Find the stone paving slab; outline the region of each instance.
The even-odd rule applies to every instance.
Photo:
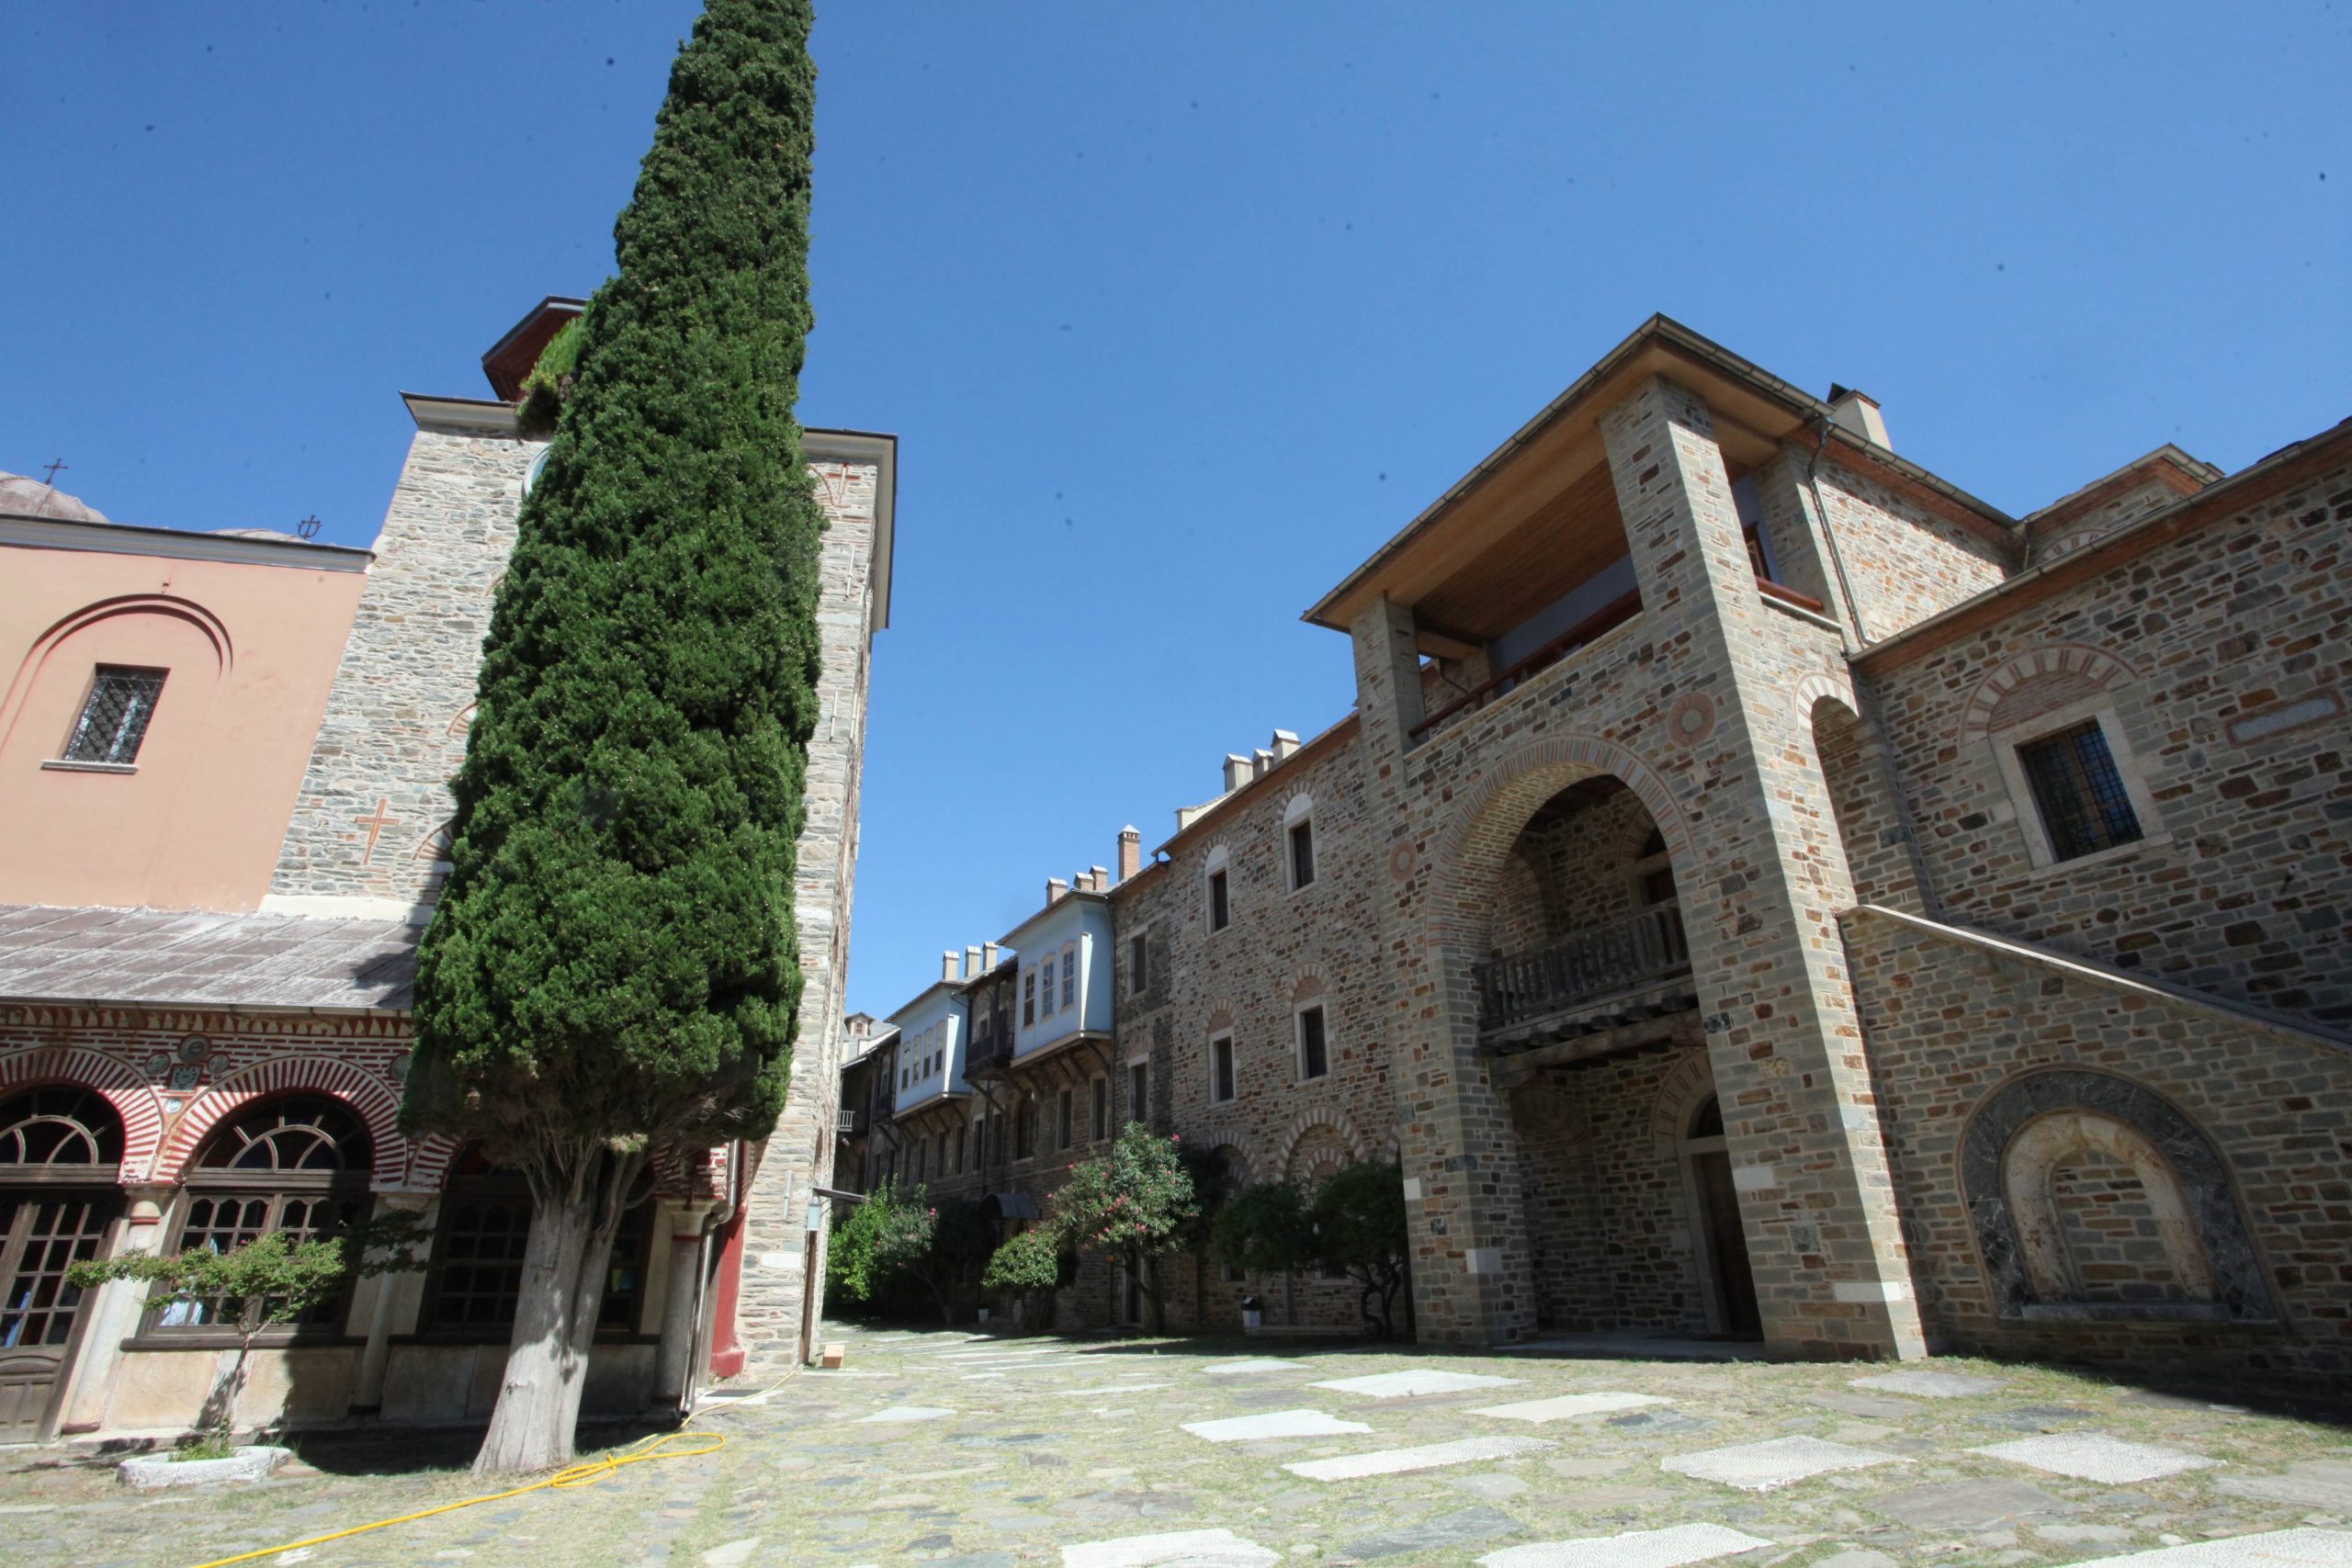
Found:
[[[2013,1519],[2063,1516],[2075,1511],[2075,1506],[2030,1483],[2017,1481],[1991,1480],[1935,1484],[1880,1495],[1867,1499],[1865,1506],[1915,1528],[1928,1531],[1982,1529]]]
[[[1548,1439],[1513,1437],[1470,1438],[1449,1442],[1287,1464],[1282,1468],[1311,1480],[1339,1481],[1404,1472],[1511,1457],[1558,1446]]]
[[[1670,1403],[1660,1396],[1634,1393],[1602,1391],[1476,1408],[1472,1414],[1541,1424],[1552,1421]]]
[[[1850,1380],[1849,1383],[1854,1387],[1935,1399],[1970,1397],[1994,1393],[2008,1385],[2004,1380],[1928,1371],[1906,1371]]]
[[[1382,1399],[1417,1396],[1514,1385],[1524,1380],[1427,1369],[1415,1370],[1320,1382],[1308,1386],[1348,1392]]]
[[[858,1418],[858,1424],[897,1424],[923,1422],[953,1416],[957,1413],[953,1408],[909,1405],[888,1407]]]
[[[2099,1559],[2077,1564],[2074,1568],[2352,1568],[2352,1532],[2320,1529],[2301,1529],[2241,1536]]]
[[[1860,1469],[1900,1461],[1900,1456],[1801,1436],[1724,1448],[1662,1460],[1660,1469],[1755,1492],[1774,1490],[1822,1473]]]
[[[1144,1535],[1065,1547],[1061,1553],[1064,1568],[1265,1568],[1281,1561],[1281,1554],[1238,1536],[1228,1529],[1218,1529]]]
[[[1258,1358],[1210,1365],[1199,1369],[1204,1375],[1218,1376],[1248,1375],[1293,1370],[1295,1363],[1283,1359]]]
[[[2211,1483],[2216,1492],[2237,1496],[2352,1511],[2352,1461],[2310,1461],[2290,1464],[2284,1472],[2271,1475],[2244,1475],[2215,1477]]]
[[[1657,1530],[1627,1532],[1610,1537],[1534,1543],[1489,1553],[1477,1560],[1483,1568],[1667,1568],[1758,1551],[1774,1543],[1718,1524],[1694,1523]]]
[[[1368,1424],[1340,1419],[1318,1410],[1305,1408],[1182,1424],[1182,1429],[1215,1443],[1354,1434],[1373,1431]]]
[[[1347,1542],[1340,1550],[1343,1556],[1363,1562],[1411,1554],[1426,1559],[1428,1553],[1465,1547],[1521,1533],[1523,1527],[1512,1516],[1492,1506],[1479,1506],[1434,1517],[1409,1526]]]
[[[2123,1441],[2104,1433],[2060,1433],[2023,1438],[2012,1442],[1973,1449],[1969,1451],[2063,1475],[2110,1484],[2126,1484],[2164,1478],[2219,1464],[2220,1461],[2167,1448]]]

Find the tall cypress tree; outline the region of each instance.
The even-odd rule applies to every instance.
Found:
[[[645,1194],[655,1157],[767,1134],[782,1108],[802,987],[793,916],[795,854],[817,698],[820,513],[802,459],[794,407],[811,317],[807,259],[815,85],[808,0],[711,0],[678,56],[632,198],[616,224],[618,270],[586,309],[572,381],[493,610],[467,757],[457,777],[453,869],[419,952],[415,1049],[402,1124],[469,1136],[527,1178],[536,1204],[508,1367],[477,1472],[541,1469],[568,1460],[613,1235],[627,1206]]]

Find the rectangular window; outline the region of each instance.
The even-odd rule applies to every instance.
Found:
[[[1061,959],[1061,988],[1060,1006],[1066,1010],[1074,1008],[1076,977],[1074,951],[1065,950]]]
[[[1148,946],[1145,936],[1139,934],[1130,938],[1130,988],[1132,996],[1140,996],[1148,987]]]
[[[1235,1068],[1232,1038],[1228,1034],[1213,1039],[1210,1045],[1211,1062],[1211,1097],[1213,1103],[1232,1100],[1236,1094]]]
[[[1037,970],[1033,966],[1024,976],[1023,1013],[1023,1021],[1024,1026],[1034,1024],[1039,1016],[1036,1005]],[[1050,987],[1048,987],[1046,1009],[1048,1013],[1051,1010]]]
[[[1314,882],[1316,876],[1312,825],[1311,820],[1304,820],[1291,827],[1288,833],[1293,891],[1303,889]]]
[[[1074,1142],[1073,1109],[1073,1095],[1069,1089],[1065,1088],[1058,1092],[1057,1110],[1057,1147],[1067,1151]]]
[[[168,671],[101,665],[96,667],[92,687],[64,750],[63,761],[128,765],[135,761]]]
[[[1148,1122],[1148,1068],[1144,1063],[1130,1064],[1128,1074],[1129,1118],[1137,1122]]]
[[[1015,1119],[1015,1156],[1025,1160],[1035,1155],[1035,1110],[1033,1105],[1025,1101],[1017,1108]]]
[[[1109,1086],[1107,1080],[1098,1077],[1091,1081],[1091,1138],[1099,1143],[1109,1136]]]
[[[1211,931],[1225,930],[1229,921],[1229,908],[1227,874],[1223,869],[1211,873],[1209,879],[1208,906],[1209,924]]]
[[[2051,845],[2053,860],[2064,861],[2143,839],[2143,831],[2098,721],[2092,719],[2058,733],[2018,746],[2018,755]]]
[[[1006,1133],[1004,1118],[1001,1115],[990,1119],[989,1125],[989,1134],[992,1162],[1001,1166],[1006,1160]]]
[[[1319,1006],[1305,1009],[1297,1014],[1300,1063],[1301,1080],[1318,1078],[1328,1071],[1324,1009]]]
[[[963,1175],[967,1166],[970,1136],[970,1127],[958,1128],[956,1135],[955,1170],[957,1175]]]

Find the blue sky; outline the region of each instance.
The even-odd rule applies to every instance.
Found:
[[[1213,795],[1221,754],[1333,721],[1351,697],[1344,639],[1298,624],[1305,607],[1650,312],[1662,310],[1803,386],[1859,385],[1882,400],[1896,448],[2002,507],[2024,512],[2167,439],[2231,469],[2352,412],[2352,6],[2063,5],[1944,8],[1777,6],[892,5],[822,7],[816,299],[803,420],[901,434],[896,623],[876,647],[850,1004],[887,1013],[935,976],[939,950],[1000,936],[1041,899],[1045,877],[1110,859],[1123,822],[1166,838],[1174,807]],[[203,528],[322,521],[327,540],[366,545],[380,521],[410,432],[398,390],[486,396],[478,357],[538,297],[594,287],[691,6],[658,0],[86,5],[20,0],[0,11],[1,169],[12,208],[0,254],[0,469],[69,463],[58,482],[121,521]]]

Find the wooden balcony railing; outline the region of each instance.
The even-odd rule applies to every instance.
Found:
[[[1480,1028],[1493,1030],[1628,991],[1690,968],[1690,958],[1677,902],[1656,904],[1637,914],[1577,932],[1566,941],[1533,953],[1497,957],[1477,969],[1481,1002]]]
[[[1475,712],[1512,690],[1527,677],[1564,659],[1640,613],[1642,605],[1638,591],[1623,595],[1484,683],[1425,718],[1410,731],[1410,740],[1417,746],[1458,716]]]

